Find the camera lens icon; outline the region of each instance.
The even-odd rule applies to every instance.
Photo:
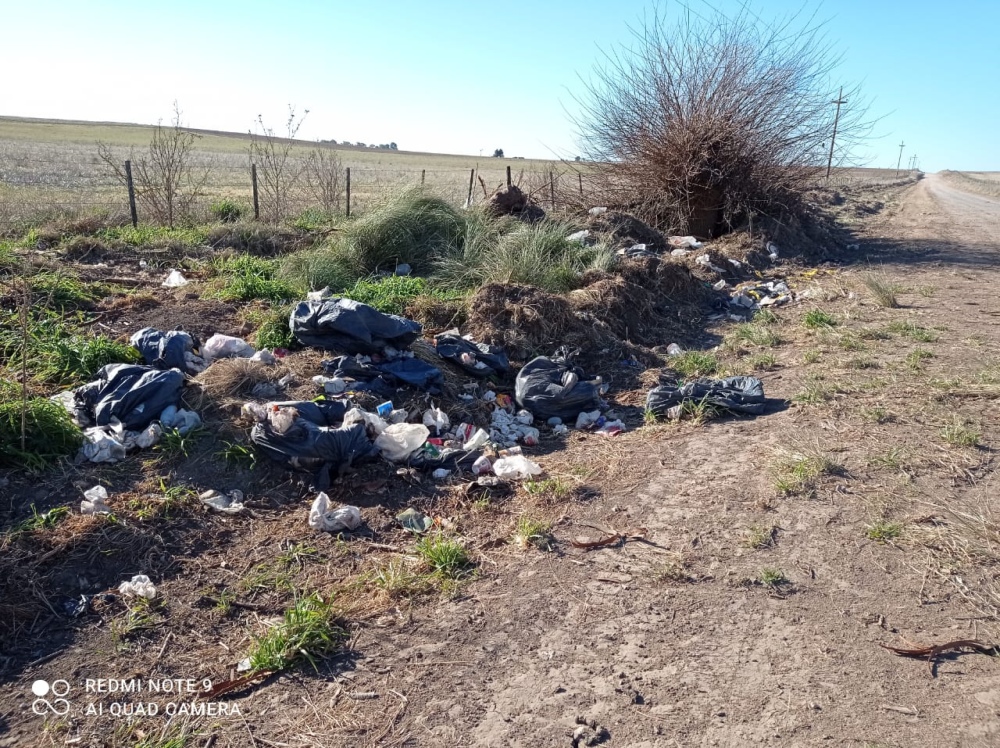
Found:
[[[49,683],[44,680],[37,680],[32,683],[31,692],[39,698],[35,699],[32,704],[32,711],[38,715],[44,715],[50,712],[58,716],[62,716],[68,713],[70,706],[68,701],[62,697],[68,694],[71,685],[65,680],[59,679]],[[50,701],[45,698],[49,694],[58,697]]]

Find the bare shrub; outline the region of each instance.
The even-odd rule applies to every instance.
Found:
[[[173,121],[169,127],[164,127],[162,121],[155,126],[147,154],[137,154],[133,147],[129,151],[137,204],[143,217],[149,216],[155,222],[172,227],[176,221],[190,215],[198,201],[204,194],[209,175],[209,168],[195,169],[192,158],[196,142],[200,136],[182,128],[181,111],[175,101]],[[123,159],[107,144],[98,142],[98,155],[112,175],[124,186],[127,180]]]
[[[635,44],[610,53],[588,83],[577,124],[602,204],[626,206],[660,228],[711,236],[732,228],[757,214],[777,216],[797,206],[797,199],[824,166],[834,123],[836,87],[831,78],[838,61],[819,28],[796,18],[770,23],[762,21],[744,5],[734,18],[718,13],[704,17],[679,4],[677,17],[668,22],[666,13],[659,11],[634,31]],[[853,145],[870,130],[857,88],[843,90],[848,104],[842,108],[837,132],[838,162],[843,161]]]
[[[341,209],[344,191],[344,175],[343,166],[335,151],[317,148],[312,151],[306,160],[303,176],[307,196],[318,204],[327,213],[339,212]]]
[[[257,121],[259,132],[252,133],[248,152],[251,164],[255,164],[257,168],[259,190],[262,198],[261,212],[271,223],[278,223],[289,214],[294,191],[302,175],[303,165],[300,159],[293,158],[294,140],[309,111],[305,110],[301,118],[297,118],[294,106],[289,105],[285,137],[277,136],[273,129],[266,126],[260,114]]]

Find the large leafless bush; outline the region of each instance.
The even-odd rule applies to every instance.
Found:
[[[251,164],[256,166],[259,185],[261,216],[274,223],[278,223],[288,215],[294,200],[294,195],[302,177],[303,169],[302,159],[296,157],[295,137],[309,111],[305,110],[301,118],[296,115],[295,108],[290,105],[284,137],[277,135],[274,130],[266,125],[262,116],[258,116],[256,132],[252,133],[248,153]]]
[[[662,228],[712,235],[729,229],[758,214],[778,215],[796,206],[797,196],[814,181],[825,162],[833,130],[839,84],[832,79],[838,60],[819,27],[799,17],[766,23],[744,6],[737,16],[698,13],[678,4],[649,16],[634,33],[633,43],[609,53],[587,84],[578,125],[586,157],[594,163],[594,180],[606,201],[628,206]],[[869,128],[857,88],[843,91],[848,103],[841,108],[835,160],[841,162]]]
[[[173,122],[167,128],[160,122],[154,129],[152,139],[146,152],[140,154],[132,147],[127,154],[131,164],[138,212],[143,219],[173,227],[175,221],[189,217],[200,198],[204,196],[209,174],[208,167],[198,168],[194,164],[195,145],[200,136],[183,128],[180,109],[175,101]],[[109,171],[123,186],[128,183],[123,157],[107,144],[98,143],[98,155]]]

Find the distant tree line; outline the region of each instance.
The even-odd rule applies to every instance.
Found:
[[[398,150],[398,146],[394,141],[386,144],[370,145],[360,141],[355,142],[345,141],[340,141],[340,145],[364,148],[391,150]],[[318,142],[325,144],[337,145],[339,143],[334,139],[322,139]]]

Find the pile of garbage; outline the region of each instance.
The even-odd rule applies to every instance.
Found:
[[[648,394],[646,402],[646,410],[658,417],[666,417],[672,419],[680,419],[685,404],[706,405],[715,409],[736,414],[753,415],[764,414],[766,401],[762,381],[755,377],[737,376],[719,380],[701,379],[679,385],[673,382],[661,384],[653,388]]]
[[[496,190],[486,201],[484,209],[487,214],[495,217],[506,216],[511,216],[528,223],[532,223],[542,220],[545,216],[545,211],[535,203],[517,185],[510,185]]]

